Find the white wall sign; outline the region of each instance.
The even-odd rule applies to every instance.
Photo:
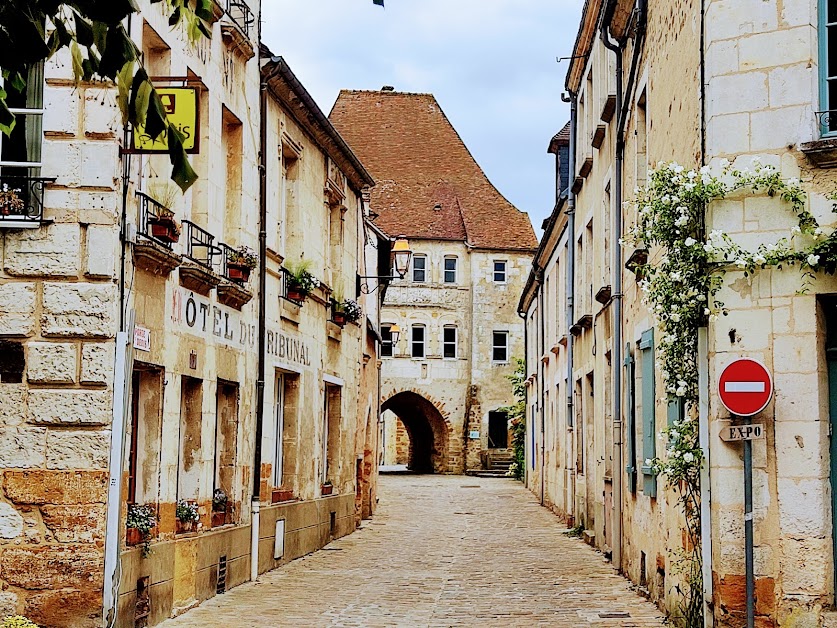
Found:
[[[136,325],[134,329],[133,347],[138,350],[147,352],[151,352],[151,332],[149,329]]]

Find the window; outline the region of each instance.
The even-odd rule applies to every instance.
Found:
[[[232,503],[234,499],[233,493],[236,468],[237,439],[238,429],[238,384],[218,381],[216,393],[216,417],[215,474],[214,489],[221,489],[228,497],[228,503]],[[225,518],[225,524],[233,521]]]
[[[447,326],[443,328],[443,357],[454,359],[457,357],[457,328],[454,326]]]
[[[178,487],[177,494],[178,499],[184,499],[192,501],[198,499],[203,473],[203,465],[198,464],[198,457],[203,448],[202,439],[203,416],[202,411],[202,380],[182,375],[181,382],[180,441],[179,462],[179,468],[177,476]]]
[[[337,485],[339,469],[340,430],[342,401],[342,390],[340,386],[325,384],[325,390],[323,436],[323,448],[322,483],[330,481]]]
[[[43,129],[43,116],[44,66],[42,62],[31,66],[24,76],[26,87],[20,92],[15,90],[10,84],[5,84],[0,78],[0,87],[7,92],[6,105],[16,118],[14,129],[9,137],[0,133],[0,176],[35,177],[40,176]]]
[[[394,349],[391,327],[391,325],[382,325],[381,330],[381,336],[382,340],[381,347],[381,357],[393,357]]]
[[[275,411],[276,417],[274,451],[271,456],[273,460],[272,480],[274,487],[279,487],[294,492],[298,489],[297,471],[298,443],[299,425],[298,427],[300,379],[297,373],[277,372],[276,379],[275,399],[276,405]]]
[[[132,375],[130,431],[128,438],[129,445],[128,466],[128,503],[152,503],[157,501],[157,494],[159,471],[159,452],[163,383],[162,372],[137,362]]]
[[[425,327],[422,325],[414,325],[411,329],[411,354],[413,358],[425,358]]]
[[[837,3],[832,0],[820,0],[819,23],[821,41],[819,66],[820,70],[820,108],[824,113],[819,116],[821,127],[821,134],[830,135],[837,132],[837,115],[829,115],[829,111],[837,109]]]
[[[444,259],[444,283],[456,283],[457,279],[457,259],[455,258],[449,257]]]
[[[493,331],[493,343],[492,360],[496,363],[504,363],[508,362],[508,331]]]
[[[242,124],[238,118],[228,109],[224,106],[222,110],[222,147],[225,157],[225,183],[224,232],[228,242],[237,240],[238,232],[241,226],[242,170],[243,139]]]
[[[499,283],[505,283],[507,279],[506,261],[494,261],[493,281]]]
[[[641,353],[641,401],[642,423],[643,462],[641,468],[643,479],[643,493],[647,496],[654,498],[657,493],[657,480],[653,467],[647,465],[645,461],[654,459],[656,454],[655,387],[654,344],[654,329],[649,329],[642,334],[639,346]]]
[[[412,263],[413,265],[413,270],[412,277],[413,282],[417,282],[421,283],[426,281],[427,258],[423,255],[418,255],[413,257]]]

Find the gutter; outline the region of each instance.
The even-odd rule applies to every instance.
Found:
[[[543,360],[546,351],[545,330],[544,287],[544,268],[537,269],[538,295],[539,305],[538,303],[540,324],[538,361],[540,374],[540,432],[541,448],[540,465],[541,469],[540,474],[540,503],[543,507],[545,500],[545,416],[546,412],[545,403],[545,375],[546,365]]]

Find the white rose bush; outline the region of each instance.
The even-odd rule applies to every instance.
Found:
[[[797,265],[803,270],[806,290],[818,270],[833,274],[837,268],[837,235],[825,233],[807,207],[807,196],[797,179],[783,180],[776,169],[753,160],[753,169],[737,169],[724,159],[714,172],[708,167],[688,170],[678,163],[662,163],[650,171],[647,186],[635,191],[636,222],[624,236],[624,243],[647,251],[647,260],[633,267],[646,306],[653,316],[659,332],[656,353],[668,401],[685,404],[682,418],[663,430],[667,443],[665,455],[644,463],[666,478],[669,487],[678,491],[689,538],[689,546],[679,551],[677,569],[684,574],[689,590],[680,590],[684,597],[679,620],[685,626],[702,626],[702,580],[700,550],[700,473],[704,458],[699,443],[697,414],[698,388],[698,328],[728,313],[718,296],[725,272],[735,270],[748,276],[762,269]],[[706,234],[705,217],[707,207],[713,202],[744,193],[780,198],[798,219],[787,237],[774,242],[760,244],[755,251],[749,251],[735,242],[730,235],[717,230]]]

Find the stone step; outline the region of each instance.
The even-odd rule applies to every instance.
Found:
[[[502,470],[467,470],[466,475],[474,477],[494,477],[498,478],[503,477],[508,477],[506,471]]]

